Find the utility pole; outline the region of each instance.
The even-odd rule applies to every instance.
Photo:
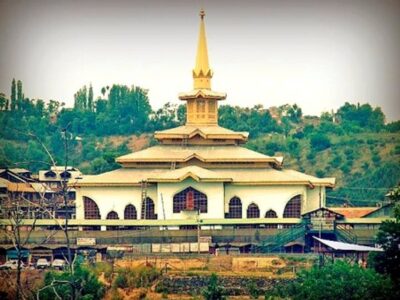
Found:
[[[198,209],[197,212],[197,242],[198,252],[198,256],[200,253],[200,209]]]

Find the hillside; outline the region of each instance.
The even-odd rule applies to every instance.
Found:
[[[154,111],[149,103],[146,91],[138,87],[114,85],[109,89],[104,89],[103,97],[94,100],[92,88],[82,88],[75,95],[75,104],[73,108],[64,108],[62,103],[52,100],[47,103],[39,99],[23,98],[22,83],[13,81],[12,89],[18,88],[9,100],[2,93],[0,101],[0,168],[24,167],[34,172],[48,168],[51,163],[50,154],[57,164],[64,164],[66,159],[68,164],[80,168],[84,174],[97,174],[121,167],[115,161],[116,157],[145,148],[156,143],[152,136],[155,131],[179,126],[185,122],[186,106],[167,103],[160,109]],[[373,205],[382,200],[389,189],[400,182],[400,121],[385,124],[385,116],[379,107],[373,107],[368,104],[352,104],[346,103],[335,112],[323,113],[319,116],[303,116],[301,108],[294,104],[268,108],[258,105],[251,108],[226,105],[219,106],[219,125],[237,131],[248,131],[250,135],[246,147],[268,155],[284,155],[284,166],[321,177],[337,177],[337,188],[329,192],[328,204]]]

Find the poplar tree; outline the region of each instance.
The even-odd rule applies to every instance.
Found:
[[[93,111],[93,89],[91,83],[90,85],[88,95],[88,109],[89,111]]]
[[[19,80],[17,82],[17,109],[21,111],[22,105],[24,98],[22,87],[22,82],[23,81]]]
[[[11,110],[15,110],[16,106],[16,85],[15,78],[13,78],[11,88]]]

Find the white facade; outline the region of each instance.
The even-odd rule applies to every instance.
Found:
[[[153,185],[147,187],[147,196],[153,200],[155,205],[155,212],[159,220],[176,220],[187,219],[188,215],[184,212],[177,213],[173,213],[173,197],[175,195],[188,187],[191,187],[207,195],[207,213],[201,213],[200,217],[203,219],[224,219],[226,214],[229,210],[229,201],[234,197],[240,198],[242,203],[242,216],[246,219],[246,211],[248,206],[253,203],[259,207],[260,213],[262,219],[267,211],[272,210],[277,213],[278,218],[282,218],[286,204],[294,197],[300,195],[301,197],[301,214],[325,205],[325,187],[316,187],[312,189],[306,186],[298,185],[238,185],[220,182],[212,183],[198,182],[190,178],[181,182],[175,183],[160,183]],[[106,219],[107,214],[112,211],[116,212],[121,220],[124,218],[124,210],[127,205],[131,204],[135,206],[137,213],[138,219],[140,219],[142,190],[140,186],[125,187],[83,187],[78,189],[76,203],[77,219],[84,219],[83,197],[87,197],[96,202],[100,212],[101,219]]]

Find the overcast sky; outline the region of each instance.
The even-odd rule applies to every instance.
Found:
[[[22,80],[26,97],[59,100],[72,107],[74,94],[81,86],[92,83],[96,97],[100,92],[101,87],[115,83],[140,86],[149,90],[150,101],[153,107],[159,107],[168,101],[178,103],[177,94],[192,89],[191,70],[194,66],[199,22],[198,12],[202,6],[206,11],[206,26],[210,63],[214,71],[213,90],[228,93],[227,104],[245,106],[262,104],[266,107],[292,103],[300,104],[306,114],[316,114],[337,108],[345,102],[366,102],[382,107],[389,120],[400,119],[400,0],[324,0],[228,1],[117,1],[0,0],[0,91],[9,96],[12,77]]]

